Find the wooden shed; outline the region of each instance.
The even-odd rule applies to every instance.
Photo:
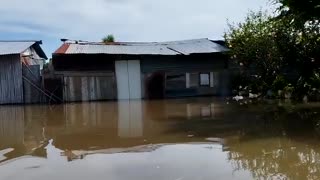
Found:
[[[40,46],[41,41],[0,41],[0,104],[13,104],[32,103],[36,103],[40,101],[40,93],[34,88],[37,86],[41,86],[41,76],[40,71],[43,67],[44,63],[47,58]]]
[[[104,43],[81,42],[75,41],[65,41],[61,47],[53,54],[52,64],[54,68],[55,78],[60,79],[62,86],[61,91],[64,101],[68,102],[79,101],[110,100],[171,98],[180,97],[207,96],[217,96],[229,94],[228,83],[229,83],[228,72],[228,57],[225,52],[229,50],[219,41],[215,41],[207,39],[190,40],[166,42],[154,42],[150,43],[142,42],[120,42],[104,44]]]

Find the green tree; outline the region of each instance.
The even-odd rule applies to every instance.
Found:
[[[298,94],[314,94],[314,89],[318,89],[317,84],[319,83],[315,81],[320,74],[320,13],[320,0],[308,0],[304,1],[300,0],[276,0],[276,2],[280,4],[279,10],[280,14],[277,18],[287,19],[288,24],[294,27],[295,31],[300,35],[297,43],[299,47],[299,59],[297,69],[300,74],[300,78],[296,86]]]
[[[271,16],[261,12],[250,12],[244,22],[236,24],[229,24],[229,29],[225,34],[225,39],[228,45],[231,49],[230,56],[241,64],[246,73],[241,75],[249,79],[249,90],[265,93],[269,90],[281,86],[272,87],[274,84],[280,84],[276,82],[280,77],[284,77],[284,82],[293,85],[296,96],[300,98],[307,94],[310,94],[311,90],[317,88],[315,84],[319,84],[314,79],[318,80],[320,69],[319,57],[320,43],[320,36],[319,26],[310,21],[306,22],[303,27],[298,27],[292,23],[292,17],[284,16]]]
[[[308,21],[312,21],[319,20],[320,18],[320,1],[318,0],[274,0],[277,1],[275,2],[280,4],[280,6],[279,10],[281,11],[282,15],[289,16],[293,17],[298,23],[304,23]]]
[[[113,35],[111,34],[108,35],[102,39],[102,42],[107,43],[111,43],[115,42],[115,39]]]
[[[266,92],[277,76],[277,75],[283,71],[285,65],[289,63],[288,59],[296,54],[297,47],[295,47],[296,35],[290,27],[286,26],[284,21],[268,15],[266,13],[259,11],[261,12],[250,12],[244,22],[236,24],[229,24],[229,31],[225,33],[225,39],[228,45],[231,49],[231,57],[239,62],[248,73],[247,75],[255,78],[251,78],[253,82],[251,84],[251,90],[256,91],[262,91]]]

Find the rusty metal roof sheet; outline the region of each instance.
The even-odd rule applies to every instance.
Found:
[[[63,45],[63,51],[56,51],[55,55],[56,54],[110,54],[133,55],[185,55],[207,53],[211,53],[224,52],[229,50],[225,47],[208,39],[196,39],[194,40],[175,41],[165,42],[119,42],[114,44],[92,43],[85,42],[71,43],[67,46]]]
[[[58,48],[54,53],[55,54],[64,54],[68,49],[70,45],[68,44],[64,44]]]

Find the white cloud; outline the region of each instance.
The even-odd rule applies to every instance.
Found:
[[[237,22],[243,20],[249,9],[253,10],[257,10],[267,5],[268,0],[226,0],[222,1],[214,0],[160,0],[156,1],[148,0],[66,0],[29,0],[22,3],[21,0],[1,0],[0,11],[0,33],[8,31],[34,33],[59,38],[65,37],[69,38],[87,40],[99,40],[106,34],[111,33],[115,35],[117,40],[126,41],[152,41],[173,40],[206,37],[213,38],[221,38],[227,24],[226,19]]]

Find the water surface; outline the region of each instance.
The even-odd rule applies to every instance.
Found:
[[[140,101],[102,102],[45,106],[34,105],[30,106],[0,106],[0,179],[19,179],[34,180],[47,179],[51,180],[70,179],[84,180],[89,179],[138,180],[150,179],[165,180],[260,179],[320,179],[320,143],[319,139],[320,105],[316,104],[305,105],[273,102],[248,104],[244,102],[236,103],[210,98],[192,98],[185,99],[150,101]]]

